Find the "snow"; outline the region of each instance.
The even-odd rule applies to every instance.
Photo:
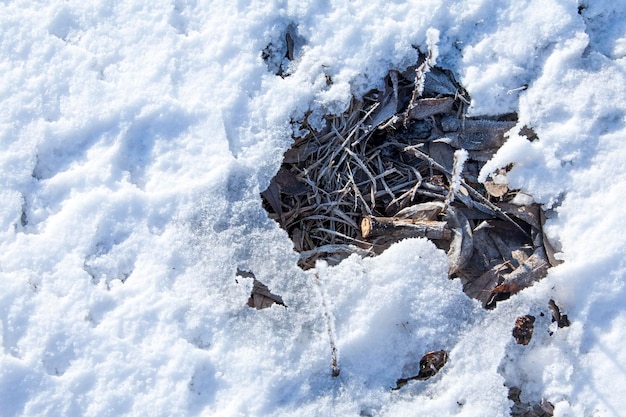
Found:
[[[4,416],[237,415],[508,416],[508,386],[518,386],[526,403],[552,402],[555,416],[619,416],[626,405],[619,388],[626,384],[625,223],[621,208],[626,190],[626,66],[625,3],[612,1],[528,0],[513,2],[434,0],[417,2],[361,1],[244,1],[232,2],[131,0],[123,3],[66,1],[30,2],[15,0],[0,3],[0,280],[0,414]],[[472,98],[471,115],[517,112],[520,123],[481,175],[486,179],[496,168],[515,163],[507,181],[553,210],[545,231],[559,246],[564,263],[550,270],[546,279],[486,312],[462,293],[459,282],[447,280],[446,256],[426,240],[405,240],[373,259],[350,258],[333,268],[320,263],[315,271],[301,272],[289,238],[263,211],[259,194],[277,171],[297,121],[308,112],[311,125],[320,127],[324,113],[345,111],[351,97],[380,86],[387,71],[412,65],[438,32],[437,64],[453,70]],[[410,376],[426,351],[447,349],[450,360],[435,377],[391,391],[398,378]],[[245,306],[253,283],[236,275],[237,268],[251,271],[287,304],[257,311]],[[287,29],[295,31],[295,57],[284,79],[260,55],[270,42],[280,49]],[[516,345],[510,334],[517,315],[535,315],[535,335],[528,346]],[[569,316],[571,327],[557,329],[547,308],[552,297]],[[328,320],[333,326],[341,375],[332,379]],[[540,139],[531,143],[517,134],[523,125],[532,126]]]

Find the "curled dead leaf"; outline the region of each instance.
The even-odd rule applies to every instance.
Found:
[[[516,318],[515,326],[512,331],[512,334],[518,344],[528,345],[532,337],[533,332],[534,328],[535,317],[531,315],[527,315]]]
[[[450,243],[450,247],[447,253],[450,265],[449,274],[453,274],[465,266],[471,257],[474,249],[473,242],[472,230],[468,220],[461,212],[449,207],[447,211],[446,217],[448,224],[452,231],[452,239]]]
[[[558,328],[568,327],[571,324],[569,320],[567,315],[562,315],[560,309],[554,300],[550,298],[549,303],[549,308],[551,312],[552,316],[552,321],[557,323]]]
[[[286,307],[282,299],[279,295],[273,294],[266,285],[256,279],[254,273],[237,269],[237,276],[244,278],[249,278],[253,279],[253,287],[247,305],[258,310],[268,308],[275,304],[281,305]]]
[[[421,359],[419,365],[420,367],[419,374],[411,377],[398,379],[396,385],[395,390],[399,389],[412,380],[425,380],[437,374],[441,368],[445,365],[448,359],[448,354],[444,349],[439,351],[432,351],[425,354]]]

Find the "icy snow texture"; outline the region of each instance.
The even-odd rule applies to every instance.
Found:
[[[520,386],[523,401],[538,402],[543,396],[555,405],[555,415],[619,415],[626,407],[620,388],[626,385],[624,228],[626,73],[623,2],[505,1],[268,1],[208,2],[204,1],[26,2],[17,0],[0,3],[0,277],[0,404],[2,416],[241,415],[499,416],[508,414],[507,386]],[[320,126],[323,113],[344,111],[351,97],[381,86],[386,72],[413,64],[430,28],[439,31],[438,64],[454,70],[472,97],[471,115],[519,111],[520,124],[533,127],[541,139],[531,144],[514,132],[483,174],[514,161],[509,181],[556,211],[546,225],[550,236],[561,241],[564,262],[542,282],[486,313],[462,295],[458,282],[446,280],[445,257],[426,241],[404,241],[376,259],[350,259],[334,269],[320,265],[319,275],[336,332],[341,376],[331,379],[329,342],[322,304],[310,273],[299,271],[289,238],[262,210],[259,194],[276,172],[297,120],[310,110],[310,122]],[[289,27],[295,27],[302,45],[286,79],[273,75],[260,54],[270,42],[280,43]],[[389,391],[397,378],[410,376],[423,352],[433,349],[450,350],[450,361],[433,380],[412,382],[400,391]],[[254,271],[288,306],[256,311],[245,306],[253,283],[235,276],[237,268]],[[535,334],[529,346],[517,346],[509,334],[517,314],[537,315]],[[557,330],[548,318],[547,301],[553,297],[572,321],[572,327]]]

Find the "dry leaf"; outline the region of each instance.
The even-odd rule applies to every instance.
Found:
[[[248,306],[253,307],[257,309],[262,309],[271,307],[274,304],[285,306],[280,296],[271,293],[266,285],[255,279],[253,286],[252,292],[247,304]]]
[[[449,274],[451,275],[465,266],[471,257],[474,249],[473,242],[472,230],[468,220],[463,214],[450,207],[449,207],[446,215],[446,219],[452,232],[452,238],[447,255],[450,263]]]
[[[470,151],[500,148],[505,141],[504,133],[515,126],[515,122],[504,122],[488,120],[479,120],[467,119],[463,121],[454,122],[449,117],[446,121],[445,129],[449,132],[446,136],[438,140],[449,144],[458,149],[463,149]]]
[[[396,71],[390,71],[388,78],[388,82],[385,83],[386,86],[385,91],[380,93],[378,100],[379,105],[376,110],[372,114],[370,123],[373,128],[377,128],[384,123],[395,116],[398,110],[398,75]]]
[[[434,221],[438,219],[443,210],[444,206],[442,202],[435,201],[431,202],[427,202],[414,205],[405,208],[396,213],[396,217],[400,218],[404,218],[416,220]]]
[[[448,359],[448,355],[446,351],[440,350],[426,353],[420,361],[420,370],[417,378],[422,380],[427,379],[433,376],[444,366]]]
[[[521,400],[521,390],[516,387],[510,387],[508,398],[514,403],[511,409],[511,417],[552,417],[554,413],[554,407],[551,403],[544,399],[542,399],[540,403],[536,404],[524,403]]]
[[[541,220],[540,215],[541,209],[538,204],[523,205],[519,205],[508,203],[501,203],[497,205],[501,210],[510,215],[526,223],[536,230],[541,230]]]
[[[256,279],[254,273],[237,269],[237,276],[244,278],[249,278],[253,279],[253,286],[250,297],[248,300],[247,305],[254,308],[259,309],[269,308],[274,304],[285,306],[284,302],[280,296],[272,293],[266,285]]]
[[[304,142],[304,143],[294,146],[285,152],[283,159],[283,164],[297,164],[301,162],[306,160],[310,155],[314,153],[316,149],[315,145],[308,142]]]
[[[290,32],[288,30],[285,36],[286,46],[286,57],[289,61],[293,61],[294,59],[294,40]]]
[[[493,298],[492,290],[498,285],[502,278],[502,273],[503,265],[498,265],[488,270],[479,277],[468,282],[464,285],[463,290],[468,296],[476,299],[482,302],[484,308],[486,307]]]
[[[453,167],[453,162],[455,149],[449,145],[445,143],[435,141],[428,144],[428,154],[434,161],[438,163],[449,171],[452,171]]]
[[[440,114],[448,114],[452,112],[453,106],[455,101],[454,97],[443,97],[441,98],[424,98],[417,100],[414,107],[412,107],[408,113],[410,119],[415,119],[422,120]]]
[[[462,92],[460,88],[456,83],[452,74],[433,66],[425,75],[424,91],[423,92],[424,95],[436,96],[443,95],[456,96]]]
[[[418,375],[406,378],[402,378],[397,380],[396,390],[402,387],[412,380],[425,380],[435,375],[446,363],[448,359],[448,353],[443,350],[438,351],[427,352],[421,359],[419,364],[420,368]]]
[[[279,217],[279,223],[283,226],[285,222],[284,214],[283,213],[279,187],[277,183],[276,176],[270,182],[269,186],[265,191],[261,192],[262,197],[265,199],[272,209]]]
[[[288,169],[284,167],[281,167],[275,177],[276,182],[279,186],[280,191],[288,195],[300,195],[308,193],[309,188],[302,182]]]
[[[489,180],[484,182],[485,190],[493,197],[498,198],[504,196],[508,191],[508,185],[501,183],[497,183],[491,180]]]
[[[510,296],[518,292],[523,289],[528,287],[546,276],[549,265],[543,247],[539,247],[535,251],[525,262],[505,277],[505,281],[500,285],[495,288],[492,292],[497,293],[506,293]]]
[[[527,345],[531,340],[534,329],[535,316],[530,315],[522,316],[516,319],[515,326],[512,331],[512,334],[518,344]]]
[[[557,323],[558,328],[561,328],[570,326],[570,322],[567,315],[562,315],[559,308],[553,299],[549,299],[549,308],[551,312],[552,316],[552,321]]]

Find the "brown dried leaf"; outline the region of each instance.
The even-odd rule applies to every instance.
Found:
[[[253,284],[253,288],[249,299],[247,305],[254,308],[259,309],[269,308],[274,304],[285,306],[283,302],[281,297],[270,292],[267,286],[256,279]]]
[[[285,305],[281,297],[270,292],[267,286],[255,279],[253,286],[252,292],[247,304],[248,306],[253,307],[257,309],[262,309],[270,307],[274,304],[285,306]]]
[[[549,308],[552,314],[552,321],[557,323],[557,327],[561,328],[570,326],[570,322],[567,315],[562,315],[559,308],[553,299],[549,299]]]
[[[275,177],[276,182],[279,186],[282,193],[289,195],[293,195],[291,196],[306,194],[310,189],[302,182],[288,169],[284,167],[281,167]]]
[[[446,71],[436,67],[432,67],[425,75],[424,89],[423,94],[427,96],[432,96],[447,95],[454,96],[462,92],[460,87],[458,86],[454,77],[449,71]]]
[[[540,209],[540,216],[542,231],[542,242],[548,259],[551,266],[556,266],[562,263],[562,260],[556,259],[555,255],[556,251],[552,243],[548,238],[544,232],[543,234],[543,227],[546,220],[546,216],[544,211]]]
[[[284,215],[282,209],[282,205],[280,197],[280,191],[275,176],[271,181],[268,187],[265,191],[261,192],[262,197],[267,201],[270,206],[279,217],[279,223],[284,227],[285,220]]]
[[[445,170],[452,171],[453,165],[454,155],[455,149],[449,145],[445,143],[435,141],[428,144],[428,153],[431,158],[436,162],[447,169]]]
[[[243,278],[253,278],[253,286],[250,297],[248,300],[247,305],[254,308],[259,309],[269,308],[274,304],[285,306],[281,296],[271,293],[266,285],[256,279],[254,273],[237,269],[237,275]]]
[[[289,61],[293,61],[294,59],[294,40],[290,32],[288,31],[285,36],[286,46],[286,57]]]
[[[429,352],[424,355],[420,361],[420,370],[417,379],[425,380],[433,376],[444,366],[448,359],[448,353],[443,350],[435,351]]]
[[[304,161],[314,152],[315,152],[316,146],[310,142],[306,142],[291,148],[284,153],[283,163],[290,164],[296,164],[300,163]]]
[[[426,380],[438,373],[438,372],[446,363],[448,359],[448,353],[443,350],[438,351],[427,352],[421,359],[419,364],[420,368],[418,375],[406,378],[402,378],[397,380],[396,390],[402,387],[412,380]]]
[[[530,286],[546,276],[549,265],[543,248],[539,247],[534,252],[525,262],[505,277],[505,281],[500,285],[495,288],[492,292],[497,293],[508,293],[509,295],[513,295],[521,290]]]
[[[554,413],[554,407],[551,403],[544,399],[542,399],[540,403],[531,404],[522,402],[520,397],[521,395],[521,390],[516,387],[510,387],[508,398],[514,403],[511,409],[511,417],[552,417]]]
[[[452,240],[447,254],[450,266],[449,273],[451,275],[465,266],[471,257],[474,249],[472,230],[468,220],[463,214],[450,207],[449,207],[446,215],[446,219],[452,232]]]
[[[479,277],[468,282],[464,285],[463,290],[468,296],[477,300],[481,301],[481,302],[485,308],[492,298],[492,290],[497,286],[501,279],[502,273],[502,269],[506,269],[506,266],[502,265],[498,265],[488,270]]]
[[[535,229],[541,230],[541,219],[540,215],[541,209],[538,204],[524,205],[519,205],[508,203],[501,203],[497,205],[501,210],[510,215],[528,224]]]
[[[519,237],[520,233],[516,233],[518,230],[503,230],[497,228],[488,232],[488,233],[495,245],[503,260],[509,263],[513,268],[517,268],[522,263],[526,261],[531,254],[524,256],[525,252],[521,249],[526,242],[522,239],[515,239]],[[517,261],[521,255],[523,258],[522,262]],[[508,223],[500,222],[503,223],[508,226]]]
[[[512,334],[518,344],[527,345],[531,340],[534,329],[535,316],[530,315],[522,316],[516,319],[515,326],[512,331]]]
[[[304,237],[303,233],[301,229],[296,227],[292,231],[292,240],[294,245],[294,249],[298,252],[301,252],[305,249],[303,249],[304,245]]]
[[[492,238],[492,234],[493,226],[488,221],[483,221],[473,230],[473,244],[476,252],[482,259],[482,264],[485,270],[492,268],[503,263],[503,260],[497,246]]]

